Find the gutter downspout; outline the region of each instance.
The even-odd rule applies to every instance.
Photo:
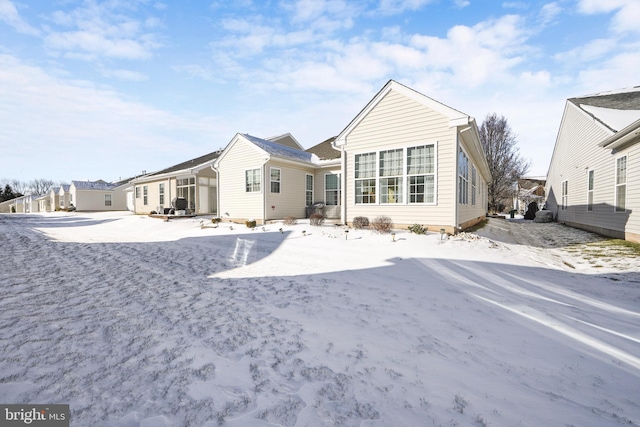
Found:
[[[454,234],[456,234],[459,227],[458,218],[459,190],[460,192],[458,175],[459,167],[460,138],[459,128],[456,125],[455,130],[456,138],[455,163],[454,174],[455,190],[454,201],[453,218]]]
[[[341,223],[346,225],[347,221],[346,193],[346,172],[347,164],[346,153],[344,149],[344,144],[341,147],[341,173],[340,177],[341,183],[341,195],[340,199],[341,207]]]

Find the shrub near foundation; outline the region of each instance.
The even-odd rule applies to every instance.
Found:
[[[323,215],[318,213],[315,213],[310,216],[310,225],[315,226],[320,226],[324,223],[324,219],[325,219]]]
[[[353,219],[353,227],[356,229],[362,229],[368,227],[370,224],[369,219],[366,217],[358,216]]]
[[[378,233],[382,234],[386,234],[390,233],[393,228],[393,222],[389,217],[385,216],[378,216],[371,222],[370,227]]]

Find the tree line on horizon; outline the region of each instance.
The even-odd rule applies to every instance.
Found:
[[[51,189],[62,184],[63,183],[56,183],[52,180],[46,179],[36,179],[29,181],[22,181],[14,179],[10,180],[0,180],[0,202],[14,199],[26,195],[41,195],[49,193]]]

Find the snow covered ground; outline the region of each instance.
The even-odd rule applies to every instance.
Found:
[[[70,403],[73,426],[145,427],[184,426],[640,426],[640,259],[596,236],[556,224],[534,224],[530,221],[492,219],[485,228],[442,241],[436,231],[421,236],[398,230],[395,239],[366,230],[345,231],[341,227],[273,224],[253,230],[223,222],[218,228],[201,228],[202,218],[165,221],[123,213],[59,213],[38,215],[0,215],[0,403]]]

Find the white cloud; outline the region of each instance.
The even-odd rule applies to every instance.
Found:
[[[637,0],[609,0],[605,1],[597,0],[579,0],[578,5],[578,11],[584,14],[599,14],[615,12],[610,24],[612,31],[617,33],[636,32],[640,32],[640,28],[637,23],[640,22],[640,2]]]
[[[67,57],[95,58],[102,57],[129,59],[146,59],[152,56],[153,52],[161,46],[159,35],[145,31],[161,27],[161,22],[158,18],[151,16],[139,19],[126,16],[132,11],[137,12],[134,4],[123,4],[116,2],[97,3],[93,1],[87,1],[82,6],[67,12],[58,10],[51,14],[50,20],[57,28],[50,28],[44,39],[45,45],[49,50],[55,53],[63,53]]]
[[[129,70],[121,69],[104,69],[100,71],[102,75],[109,78],[115,78],[120,80],[141,82],[140,81],[148,81],[148,76],[142,73]]]
[[[378,12],[382,13],[387,15],[398,14],[402,13],[408,10],[417,10],[425,6],[430,3],[434,2],[434,0],[380,0],[380,3],[378,7]]]
[[[543,24],[547,24],[555,21],[557,17],[561,14],[563,10],[561,6],[556,2],[546,4],[541,8],[539,16]]]
[[[466,7],[470,5],[471,4],[469,0],[454,0],[454,3],[456,7],[461,9]]]
[[[0,0],[0,20],[11,26],[20,33],[29,35],[38,36],[40,31],[26,22],[25,20],[21,18],[14,4],[8,0]]]

